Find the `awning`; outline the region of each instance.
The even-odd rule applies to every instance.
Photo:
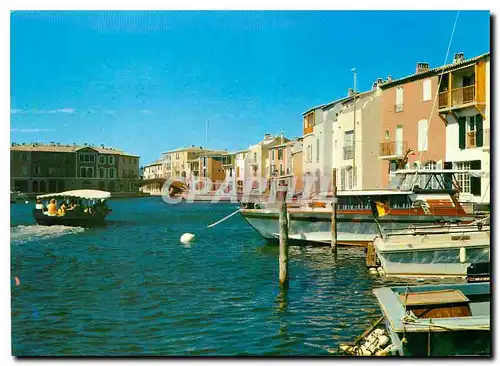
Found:
[[[106,191],[96,190],[84,189],[82,190],[75,190],[57,193],[51,193],[37,196],[37,199],[62,197],[60,198],[73,197],[87,199],[108,199],[111,195],[111,193]]]

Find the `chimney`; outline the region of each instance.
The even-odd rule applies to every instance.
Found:
[[[264,139],[269,139],[271,136],[271,134],[269,133],[265,133],[264,135]]]
[[[390,75],[388,75],[387,80],[387,82],[392,82],[392,76]]]
[[[353,95],[354,94],[354,90],[351,88],[349,88],[348,91],[348,97]]]
[[[429,69],[429,64],[425,62],[418,62],[416,68],[416,74],[422,73],[428,71]]]
[[[381,78],[377,78],[377,85],[381,85],[383,83],[383,79]]]
[[[455,53],[454,56],[453,64],[456,64],[464,61],[464,53],[462,52],[457,52],[459,53]]]

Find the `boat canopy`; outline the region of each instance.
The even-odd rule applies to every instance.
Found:
[[[419,174],[417,175],[429,175],[452,174],[468,174],[474,177],[489,177],[489,172],[480,170],[469,170],[447,169],[441,169],[437,170],[427,169],[404,169],[398,170],[393,172],[393,174],[400,175]]]
[[[111,193],[106,191],[96,190],[83,189],[81,190],[75,190],[57,193],[51,193],[37,196],[37,199],[62,197],[60,198],[73,197],[85,199],[108,199],[111,195]]]

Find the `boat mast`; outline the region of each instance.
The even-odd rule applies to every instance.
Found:
[[[357,79],[356,67],[351,70],[353,73],[354,80],[353,95],[353,188],[357,188],[357,171],[355,162],[356,156],[356,97],[357,91],[356,87],[357,81],[356,77]]]

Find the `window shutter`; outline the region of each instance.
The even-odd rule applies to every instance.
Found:
[[[472,177],[470,178],[471,190],[471,194],[475,195],[476,196],[481,196],[481,178],[479,177]],[[473,170],[480,170],[481,168],[481,162],[480,160],[470,161],[470,169]]]
[[[458,118],[459,132],[459,147],[460,149],[464,149],[465,147],[466,138],[465,133],[465,128],[466,118],[464,117],[460,117]]]
[[[476,117],[475,122],[476,120],[476,146],[478,147],[482,147],[483,145],[483,119],[481,114],[477,114]]]

